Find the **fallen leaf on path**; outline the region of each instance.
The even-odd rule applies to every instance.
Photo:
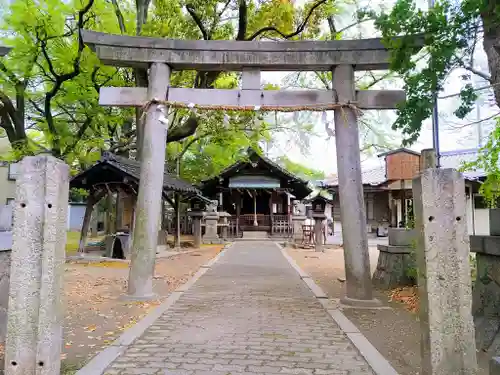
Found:
[[[97,328],[95,324],[91,325],[90,325],[86,327],[84,327],[85,332],[94,332],[96,329]]]

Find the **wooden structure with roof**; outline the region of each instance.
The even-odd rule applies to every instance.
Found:
[[[82,234],[80,242],[79,251],[83,251],[87,233],[89,228],[93,206],[105,196],[114,193],[120,192],[121,210],[117,210],[117,230],[132,230],[134,222],[134,210],[138,192],[140,177],[140,162],[134,160],[118,156],[108,152],[104,152],[100,160],[92,166],[72,178],[70,182],[70,188],[84,189],[89,192],[85,214],[82,227]],[[201,195],[201,191],[188,182],[170,174],[165,168],[164,174],[162,198],[169,203],[172,207],[176,207],[173,195],[177,194],[181,200],[189,200],[195,197],[205,200]],[[158,202],[160,206],[164,202]]]
[[[243,231],[254,231],[267,232],[271,234],[287,234],[290,230],[291,200],[301,200],[311,193],[308,182],[294,175],[266,157],[260,155],[254,149],[249,149],[246,158],[228,167],[215,177],[203,181],[200,189],[205,197],[219,200],[219,210],[228,212],[231,216],[230,225],[232,233],[238,237],[242,235]]]

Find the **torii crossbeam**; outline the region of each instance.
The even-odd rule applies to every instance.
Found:
[[[164,126],[160,123],[164,110],[163,105],[174,104],[214,107],[285,107],[298,108],[319,106],[334,109],[340,201],[346,274],[346,303],[376,304],[372,292],[366,225],[366,219],[361,174],[359,139],[356,109],[393,109],[406,98],[401,90],[354,90],[354,70],[383,70],[389,67],[390,52],[379,39],[335,41],[283,41],[279,42],[195,41],[113,35],[87,31],[82,31],[83,41],[94,50],[103,63],[118,66],[149,68],[149,88],[101,88],[100,104],[108,106],[147,106],[136,223],[134,234],[133,251],[128,293],[132,297],[147,298],[152,296],[152,280],[155,257],[162,182],[164,161],[166,136]],[[332,90],[261,90],[260,71],[333,71]],[[213,90],[169,87],[171,70],[243,71],[242,90]]]

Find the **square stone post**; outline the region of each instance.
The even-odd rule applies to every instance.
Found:
[[[189,212],[189,216],[191,216],[193,220],[193,230],[194,244],[194,248],[199,248],[201,247],[202,239],[201,220],[203,216],[203,212],[196,211],[193,211]]]
[[[343,107],[334,110],[336,150],[339,187],[339,191],[346,278],[346,296],[341,302],[352,305],[375,305],[379,302],[373,299],[369,257],[365,209],[361,171],[360,153],[357,114],[352,108]],[[352,65],[340,65],[333,70],[333,93],[340,104],[347,104],[355,101],[354,72]]]
[[[69,188],[69,166],[48,154],[24,158],[20,164],[20,173],[16,183],[15,220],[12,251],[5,365],[5,374],[59,374],[62,337],[63,308],[62,303],[62,285],[64,270],[66,234]]]
[[[323,222],[326,218],[326,214],[317,213],[313,212],[312,216],[314,220],[314,224],[315,246],[315,251],[318,252],[322,252],[324,251],[323,240]]]
[[[134,299],[148,299],[153,298],[153,278],[156,255],[163,186],[166,142],[166,126],[161,120],[167,116],[165,105],[151,104],[147,110],[145,122],[141,164],[140,178],[133,233],[133,239],[131,261],[128,284],[128,297]],[[149,85],[147,93],[148,100],[156,99],[165,100],[170,80],[170,67],[163,63],[153,63],[150,68],[149,75]]]
[[[417,258],[420,304],[422,375],[477,375],[476,350],[474,328],[471,311],[471,280],[469,260],[469,241],[466,225],[466,205],[464,180],[460,173],[453,169],[426,169],[413,182],[413,190],[417,239],[416,259]]]
[[[228,218],[232,216],[228,213],[224,211],[218,213],[219,217],[219,223],[221,227],[221,236],[220,236],[225,242],[228,238],[228,227],[229,225]]]

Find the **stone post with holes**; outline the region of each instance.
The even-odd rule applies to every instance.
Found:
[[[362,183],[359,138],[357,114],[353,108],[345,106],[334,110],[335,134],[339,188],[340,206],[346,277],[346,297],[341,300],[345,304],[361,306],[376,306],[381,303],[373,298],[366,224],[366,218],[363,187]],[[339,104],[348,104],[355,101],[354,74],[354,69],[352,65],[341,65],[334,68],[333,73],[333,90]]]
[[[420,175],[413,180],[413,189],[415,216],[415,226],[417,233],[416,257],[417,261],[420,304],[422,375],[477,375],[476,350],[473,321],[471,311],[472,298],[471,293],[471,280],[469,260],[469,241],[466,225],[466,204],[464,179],[459,172],[453,169],[440,169],[431,168],[422,171]]]
[[[5,359],[5,373],[10,375],[19,374],[46,374],[55,375],[60,373],[60,359],[62,340],[62,329],[63,315],[61,299],[65,257],[66,229],[69,189],[69,166],[50,155],[25,157],[20,164],[20,173],[16,183],[16,194],[10,281],[6,350]]]
[[[139,188],[134,223],[131,262],[128,284],[128,299],[150,299],[154,297],[153,290],[153,278],[158,239],[159,224],[160,220],[165,160],[166,138],[166,124],[164,124],[167,109],[161,104],[151,104],[147,110],[144,128]],[[165,99],[170,81],[170,67],[164,63],[153,63],[150,68],[149,75],[148,100],[159,99]]]

